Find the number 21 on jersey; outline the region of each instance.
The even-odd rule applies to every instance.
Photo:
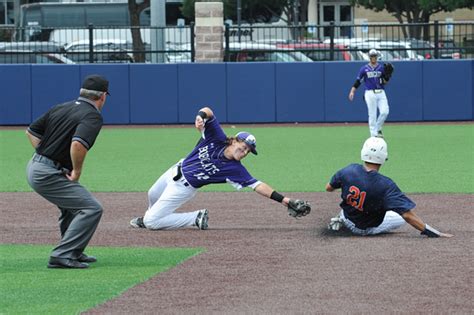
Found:
[[[363,211],[363,207],[366,195],[366,191],[360,191],[360,189],[359,188],[355,186],[351,186],[349,189],[349,193],[346,198],[346,203],[361,211]]]

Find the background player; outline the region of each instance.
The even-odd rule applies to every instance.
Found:
[[[383,137],[382,131],[382,127],[389,114],[389,110],[388,101],[384,89],[384,85],[389,81],[393,67],[388,64],[382,65],[377,62],[379,54],[375,49],[370,49],[369,54],[370,62],[362,67],[359,72],[355,82],[349,93],[349,100],[352,101],[356,90],[360,85],[362,81],[364,81],[366,90],[364,96],[365,101],[368,109],[368,121],[370,133],[371,136],[376,136]],[[377,108],[379,112],[379,116],[377,118]],[[388,66],[391,70],[384,69]]]
[[[338,171],[326,186],[327,192],[340,188],[342,201],[340,205],[342,209],[337,217],[331,219],[328,228],[332,230],[337,230],[343,225],[353,233],[359,235],[373,235],[388,232],[398,228],[406,222],[429,237],[451,237],[452,235],[439,232],[421,220],[412,210],[416,204],[406,196],[391,179],[379,173],[379,169],[387,159],[388,154],[386,142],[382,138],[372,137],[366,140],[361,151],[361,158],[365,165],[352,164]]]
[[[252,177],[241,162],[250,152],[257,155],[255,137],[247,132],[240,132],[234,137],[227,137],[210,108],[206,107],[200,110],[195,120],[195,126],[201,132],[202,137],[190,154],[184,159],[175,164],[162,175],[149,190],[148,195],[149,207],[144,216],[132,219],[130,223],[133,227],[157,230],[164,229],[176,229],[191,226],[195,226],[203,230],[208,228],[208,213],[207,209],[184,213],[174,213],[180,206],[194,197],[198,189],[203,186],[216,183],[229,183],[237,189],[244,187],[250,187],[263,196],[270,198],[287,206],[295,201],[276,192],[268,185]]]

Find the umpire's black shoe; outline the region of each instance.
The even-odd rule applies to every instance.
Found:
[[[82,263],[93,263],[97,261],[96,257],[92,256],[89,256],[83,253],[82,253],[77,260]]]
[[[83,263],[77,260],[66,258],[62,258],[50,257],[49,263],[48,263],[47,267],[50,268],[69,268],[82,269],[90,267],[87,263]]]

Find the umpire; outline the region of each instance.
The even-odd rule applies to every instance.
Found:
[[[84,251],[95,231],[101,218],[103,210],[98,200],[85,188],[79,183],[84,161],[87,153],[92,147],[101,129],[103,122],[101,110],[107,100],[109,81],[100,75],[91,75],[86,77],[80,90],[80,97],[76,100],[54,106],[30,125],[26,133],[32,145],[36,151],[27,166],[27,179],[30,186],[40,195],[58,207],[60,211],[59,224],[61,235],[61,241],[52,252],[47,268],[88,268],[89,264],[96,261],[95,257],[86,255]]]

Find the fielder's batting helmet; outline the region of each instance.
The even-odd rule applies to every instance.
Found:
[[[370,163],[383,165],[387,159],[388,155],[387,144],[383,138],[375,137],[369,137],[365,142],[362,148],[361,153],[361,160],[365,161]]]

